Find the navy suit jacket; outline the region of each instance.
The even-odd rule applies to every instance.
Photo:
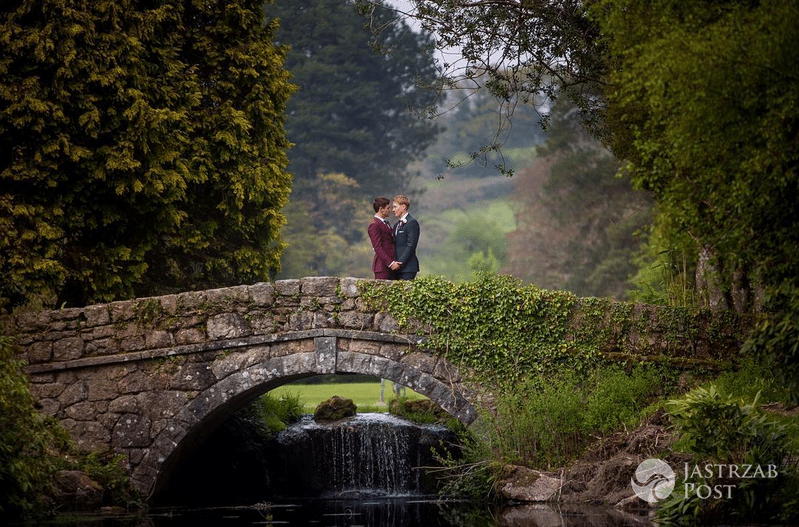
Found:
[[[406,217],[406,223],[402,224],[398,221],[394,231],[395,244],[397,261],[403,262],[398,272],[419,272],[419,263],[416,254],[416,250],[420,235],[420,227],[418,221],[409,214]]]

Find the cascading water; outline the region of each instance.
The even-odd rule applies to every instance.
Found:
[[[353,417],[327,423],[320,423],[307,416],[278,435],[274,444],[270,446],[269,478],[274,490],[289,496],[402,496],[430,493],[434,491],[420,468],[435,465],[432,449],[441,450],[445,444],[453,441],[453,435],[446,427],[439,425],[418,425],[387,414],[359,414]]]

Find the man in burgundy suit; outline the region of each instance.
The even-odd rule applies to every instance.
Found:
[[[379,197],[374,200],[373,206],[375,213],[373,219],[368,228],[368,234],[374,250],[374,255],[372,267],[376,279],[386,279],[390,280],[395,278],[394,271],[399,268],[400,263],[396,261],[394,239],[392,228],[388,222],[388,218],[391,213],[391,203],[386,197]]]

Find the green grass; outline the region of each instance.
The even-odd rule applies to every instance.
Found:
[[[388,402],[395,398],[392,381],[386,381],[383,397],[383,404],[380,403],[380,382],[368,383],[302,384],[286,384],[269,392],[272,397],[279,398],[285,395],[298,395],[305,413],[313,413],[319,403],[330,398],[334,395],[354,400],[359,412],[388,412]],[[425,399],[423,395],[406,388],[403,396],[408,399]]]

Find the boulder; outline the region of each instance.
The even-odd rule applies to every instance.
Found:
[[[498,485],[499,491],[503,498],[514,501],[527,502],[544,502],[557,499],[557,494],[562,485],[562,480],[542,472],[524,467],[508,465],[504,468],[503,473]]]
[[[320,403],[316,408],[314,414],[314,419],[326,421],[336,420],[355,415],[357,408],[354,402],[350,399],[344,398],[335,395],[329,399]]]
[[[102,486],[93,480],[84,472],[73,470],[62,470],[57,473],[55,477],[55,497],[58,503],[69,510],[80,511],[93,511],[98,509],[101,505],[103,500],[104,490]]]

